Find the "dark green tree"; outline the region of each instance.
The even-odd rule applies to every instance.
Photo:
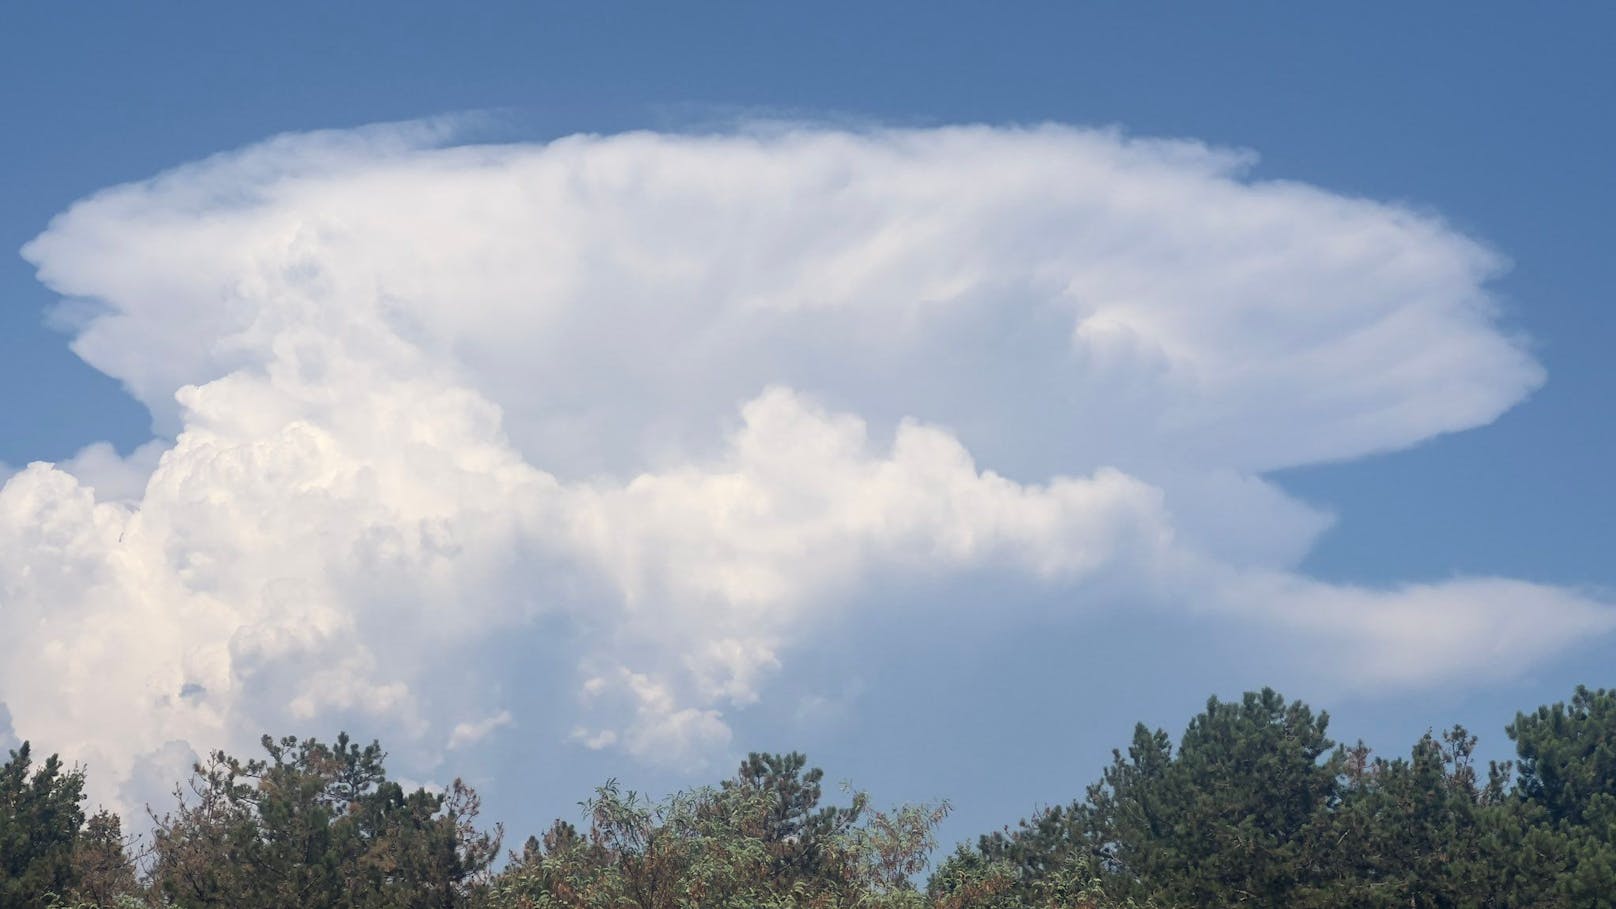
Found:
[[[1080,808],[1087,838],[1115,876],[1137,883],[1150,895],[1189,905],[1301,906],[1300,895],[1317,885],[1321,870],[1328,813],[1337,805],[1344,755],[1326,735],[1328,716],[1264,688],[1233,703],[1210,699],[1204,712],[1191,720],[1174,754],[1164,733],[1138,728],[1126,759],[1119,752]]]
[[[1056,806],[1037,811],[1031,818],[1020,820],[1014,829],[1005,829],[980,837],[976,850],[959,849],[943,863],[929,884],[929,892],[943,903],[962,906],[1033,905],[1041,888],[1060,875],[1081,874],[1088,879],[1099,880],[1099,854],[1082,829],[1083,816],[1075,806]],[[986,900],[989,893],[998,893],[997,903]]]
[[[1539,905],[1616,907],[1616,691],[1578,687],[1569,703],[1557,703],[1517,717],[1505,730],[1516,743],[1518,774],[1514,823],[1504,832],[1517,845],[1510,866],[1512,885],[1518,889],[1551,887],[1541,894]]]
[[[1483,785],[1473,763],[1476,738],[1459,726],[1437,737],[1427,732],[1404,760],[1368,759],[1368,750],[1361,745],[1349,750],[1341,805],[1332,817],[1328,842],[1333,849],[1309,899],[1315,905],[1427,909],[1499,905],[1501,879],[1493,846],[1496,820],[1488,814],[1503,811],[1503,779],[1497,769]]]
[[[84,778],[82,769],[65,769],[57,755],[52,755],[34,769],[29,742],[23,742],[0,768],[0,905],[9,909],[37,909],[56,896],[66,894],[75,882],[74,857],[85,818],[82,807]]]
[[[1592,690],[1579,685],[1570,702],[1541,707],[1534,714],[1519,714],[1506,731],[1516,744],[1518,773],[1517,789],[1521,797],[1543,808],[1551,822],[1576,827],[1591,827],[1608,831],[1616,818],[1616,691]]]
[[[864,806],[857,800],[850,806],[821,806],[823,770],[808,767],[803,753],[769,754],[753,752],[743,761],[734,777],[721,783],[722,791],[756,798],[763,809],[758,834],[770,856],[771,876],[789,882],[823,882],[828,876],[845,875],[847,870],[833,864],[831,847],[858,822]]]
[[[176,906],[281,907],[342,907],[346,909],[447,909],[467,905],[497,853],[499,833],[477,830],[478,800],[458,779],[447,793],[409,792],[386,778],[380,745],[359,746],[343,734],[331,746],[312,739],[262,739],[267,758],[243,760],[218,752],[196,769],[174,812],[155,819],[152,884]]]

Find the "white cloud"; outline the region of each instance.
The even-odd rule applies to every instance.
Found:
[[[1358,687],[1410,686],[1458,680],[1483,669],[1492,679],[1514,678],[1533,664],[1569,646],[1616,629],[1616,611],[1587,593],[1503,578],[1462,578],[1440,583],[1408,584],[1380,589],[1326,584],[1293,575],[1268,574],[1238,578],[1221,587],[1220,595],[1229,611],[1248,614],[1276,627],[1292,630],[1310,645],[1303,650],[1311,655],[1326,653],[1339,680]]]
[[[603,730],[595,731],[582,727],[575,727],[569,735],[569,741],[575,742],[590,750],[595,751],[610,747],[618,742],[618,736],[614,730]]]
[[[127,456],[120,456],[113,446],[105,442],[96,442],[84,447],[61,467],[90,489],[98,501],[137,505],[145,492],[146,483],[167,446],[156,439],[138,447]]]
[[[1498,256],[1426,215],[1295,184],[1249,180],[1249,155],[1059,127],[848,132],[803,127],[706,136],[578,136],[543,145],[436,147],[448,134],[431,125],[286,137],[98,194],[72,207],[24,250],[45,283],[73,302],[74,350],[139,397],[171,440],[122,456],[94,445],[64,465],[26,467],[0,489],[0,682],[17,729],[134,780],[133,758],[179,742],[243,744],[262,731],[357,715],[409,739],[468,746],[513,717],[502,704],[465,704],[466,655],[539,614],[568,625],[579,643],[577,743],[687,765],[731,741],[725,712],[768,698],[767,684],[872,577],[927,582],[965,572],[1014,574],[1062,591],[1098,584],[1165,609],[1193,600],[1295,636],[1323,669],[1380,684],[1422,684],[1495,670],[1504,639],[1515,669],[1611,625],[1611,606],[1589,594],[1508,580],[1470,579],[1377,592],[1313,582],[1292,569],[1330,519],[1262,480],[1267,470],[1386,451],[1493,420],[1544,377],[1519,341],[1500,330],[1486,283],[1502,267]],[[1534,604],[1530,628],[1504,601]]]
[[[446,746],[450,751],[477,743],[498,729],[513,725],[514,719],[510,712],[503,709],[494,714],[476,721],[463,722],[455,725],[451,732]]]

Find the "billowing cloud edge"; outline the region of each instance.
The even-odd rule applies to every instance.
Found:
[[[18,730],[99,760],[126,790],[137,788],[141,761],[185,742],[242,742],[271,724],[363,715],[410,739],[466,748],[519,719],[438,681],[486,638],[546,615],[577,630],[574,743],[679,764],[730,742],[727,712],[757,702],[823,621],[870,579],[1006,572],[1061,591],[1101,585],[1142,609],[1208,609],[1294,637],[1318,671],[1394,688],[1523,669],[1614,623],[1608,597],[1496,577],[1376,589],[1319,583],[1293,569],[1331,519],[1262,479],[1275,468],[1358,457],[1487,423],[1544,380],[1520,338],[1501,330],[1489,284],[1503,260],[1429,215],[1290,182],[1250,180],[1251,154],[1063,127],[843,131],[795,124],[720,134],[577,136],[538,145],[456,146],[451,122],[283,137],[88,197],[23,250],[78,315],[73,349],[148,405],[163,436],[125,457],[98,443],[62,465],[30,464],[0,488],[0,686]]]

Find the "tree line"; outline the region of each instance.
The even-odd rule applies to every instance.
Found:
[[[127,838],[119,816],[84,811],[84,771],[51,756],[37,763],[26,742],[0,768],[0,907],[11,909],[226,907],[233,909],[636,909],[790,907],[829,909],[1122,909],[1126,907],[1616,907],[1616,692],[1579,687],[1569,701],[1520,714],[1506,728],[1516,759],[1478,767],[1475,737],[1460,726],[1423,736],[1405,756],[1383,757],[1327,738],[1328,715],[1266,689],[1229,702],[1212,698],[1177,740],[1143,725],[1084,794],[936,857],[936,831],[947,803],[878,809],[862,791],[827,799],[823,773],[800,754],[751,754],[728,780],[653,800],[609,780],[581,804],[581,813],[506,851],[500,828],[480,825],[478,795],[458,780],[445,791],[408,790],[387,776],[379,743],[264,737],[261,755],[245,759],[215,751],[176,787],[173,807],[151,812],[149,836]]]

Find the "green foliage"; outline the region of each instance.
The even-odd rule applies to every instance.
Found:
[[[85,818],[82,808],[84,777],[80,769],[65,770],[56,754],[49,757],[30,774],[32,764],[30,744],[25,741],[0,768],[0,905],[9,909],[33,909],[47,905],[53,894],[65,892],[74,884],[74,855]]]
[[[1483,778],[1473,759],[1477,739],[1462,727],[1420,739],[1406,759],[1372,758],[1367,747],[1335,748],[1325,735],[1327,718],[1265,689],[1232,704],[1214,700],[1189,725],[1176,751],[1166,733],[1138,727],[1126,755],[1119,751],[1084,800],[1038,814],[951,856],[931,881],[937,906],[1037,906],[1055,879],[1087,880],[1081,898],[1100,902],[1137,898],[1184,906],[1383,907],[1616,907],[1616,831],[1609,806],[1616,789],[1616,695],[1579,689],[1574,701],[1519,717],[1508,731],[1517,741],[1521,777],[1511,787],[1512,764],[1492,765]]]
[[[51,758],[35,769],[25,744],[0,770],[0,908],[133,909],[140,907],[322,907],[360,909],[1145,909],[1252,906],[1291,909],[1616,909],[1616,693],[1578,688],[1571,701],[1520,715],[1509,728],[1519,760],[1478,769],[1475,737],[1462,727],[1422,737],[1405,757],[1377,758],[1363,744],[1340,749],[1326,735],[1328,717],[1266,689],[1229,703],[1212,698],[1177,740],[1141,725],[1081,800],[1045,810],[950,854],[920,890],[913,882],[927,870],[947,803],[874,810],[863,792],[827,805],[821,772],[799,754],[750,754],[730,779],[654,801],[609,781],[584,802],[580,825],[559,820],[493,873],[498,834],[477,829],[477,796],[458,781],[448,792],[407,791],[387,778],[379,744],[264,738],[265,756],[245,761],[219,752],[195,769],[173,812],[160,817],[138,879],[119,818],[105,811],[87,818],[81,808],[84,775]]]
[[[718,786],[682,791],[656,803],[611,781],[581,806],[589,824],[584,833],[559,820],[541,840],[532,840],[490,887],[487,905],[506,909],[637,907],[641,909],[775,907],[898,907],[923,905],[923,896],[911,885],[934,845],[932,834],[947,806],[908,806],[891,812],[869,811],[867,797],[854,793],[848,806],[820,807],[822,772],[808,768],[802,755],[753,755],[744,762],[736,776]]]
[[[934,873],[927,888],[931,909],[1154,909],[1161,905],[1152,899],[1117,895],[1115,881],[1101,871],[1096,857],[1067,851],[1063,860],[1043,863],[1034,875],[1010,858],[990,858],[982,849],[972,850],[960,846]],[[1014,839],[1013,835],[1002,834],[984,839],[984,843],[1006,844]],[[1035,824],[1022,829],[1036,831]]]
[[[836,872],[833,847],[838,838],[846,836],[858,820],[865,806],[860,799],[850,806],[821,806],[823,770],[807,767],[805,755],[794,752],[786,755],[752,753],[741,765],[735,777],[720,784],[721,793],[736,800],[757,799],[763,812],[757,834],[769,856],[769,877],[792,884],[814,882]]]
[[[1549,871],[1554,887],[1542,893],[1543,905],[1616,906],[1616,691],[1592,690],[1579,685],[1571,701],[1539,708],[1534,714],[1519,714],[1506,731],[1516,744],[1519,775],[1516,786],[1516,822],[1507,832],[1518,843],[1519,853],[1535,857],[1537,867]],[[1510,865],[1513,880],[1523,887],[1545,879],[1541,870],[1534,875],[1531,863],[1515,862]]]
[[[244,761],[220,752],[196,768],[187,793],[179,791],[176,811],[156,819],[151,880],[155,891],[179,907],[343,907],[347,909],[447,909],[467,905],[498,852],[498,834],[477,831],[478,800],[458,779],[447,793],[409,792],[385,778],[383,753],[376,742],[362,748],[343,735],[333,745],[293,738],[261,740],[269,758]]]
[[[1368,749],[1360,745],[1348,752],[1342,803],[1329,819],[1330,838],[1335,850],[1312,885],[1309,902],[1315,905],[1355,905],[1367,907],[1430,907],[1495,905],[1490,900],[1500,886],[1494,841],[1502,792],[1502,771],[1497,767],[1488,784],[1482,787],[1472,761],[1476,739],[1460,726],[1439,738],[1427,733],[1414,747],[1408,759],[1369,759]]]
[[[762,833],[769,807],[755,792],[742,797],[708,789],[680,792],[657,804],[610,781],[582,805],[589,821],[586,835],[559,820],[538,849],[530,848],[497,879],[491,887],[489,905],[505,907],[610,907],[741,906],[755,900],[759,882],[767,881],[770,858]]]
[[[1328,718],[1267,688],[1231,703],[1210,699],[1205,711],[1191,721],[1174,755],[1165,733],[1138,727],[1127,757],[1117,753],[1099,783],[1089,788],[1087,803],[1075,808],[1088,844],[1103,857],[1105,866],[1114,876],[1140,884],[1140,890],[1170,901],[1194,905],[1292,905],[1311,879],[1326,843],[1322,817],[1339,799],[1338,782],[1344,758],[1325,734]]]
[[[87,898],[76,898],[64,899],[52,893],[45,905],[50,909],[151,909],[155,905],[138,893],[131,892],[117,894],[103,899]],[[159,902],[157,906],[164,905]]]
[[[1616,692],[1578,687],[1570,704],[1560,703],[1538,709],[1533,715],[1520,714],[1506,730],[1517,746],[1519,777],[1516,787],[1521,797],[1543,808],[1549,821],[1571,827],[1603,828],[1607,833],[1616,821]]]

